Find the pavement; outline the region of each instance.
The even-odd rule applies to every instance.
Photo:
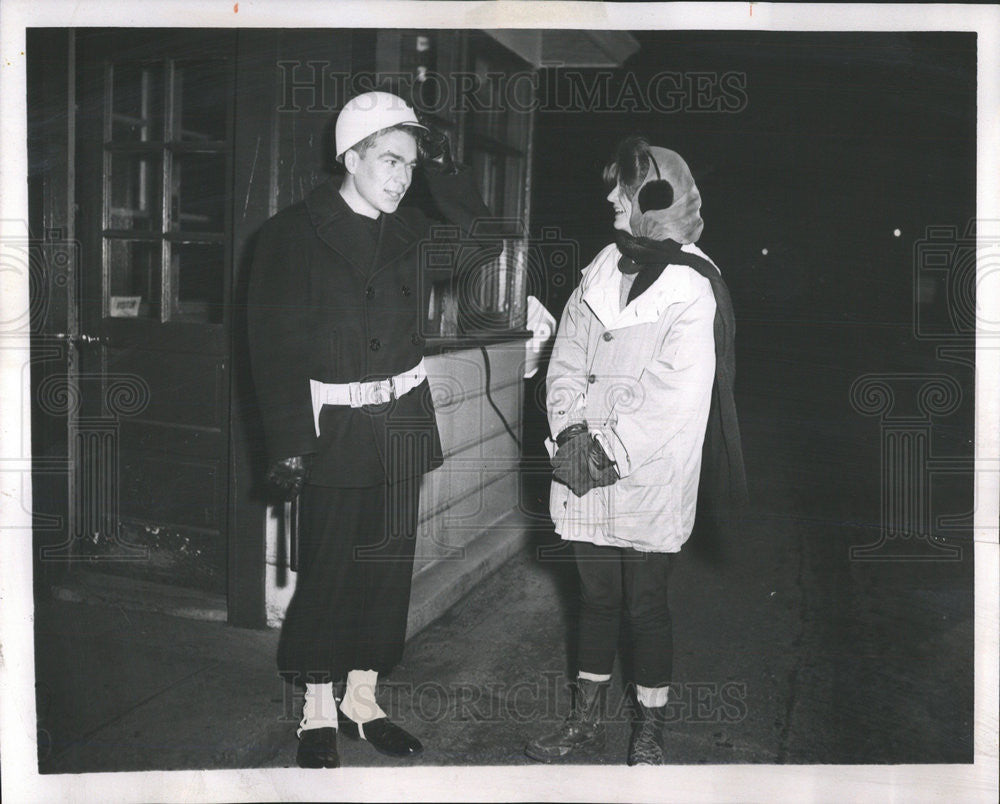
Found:
[[[672,703],[666,738],[668,762],[676,764],[969,762],[972,755],[972,621],[965,562],[896,571],[893,579],[879,566],[877,583],[869,574],[831,573],[831,553],[847,554],[845,541],[823,538],[808,522],[795,529],[782,522],[783,539],[765,538],[777,523],[765,517],[751,524],[740,543],[729,544],[724,562],[683,551],[672,574],[671,602],[675,625],[675,674],[681,695]],[[37,668],[42,773],[294,766],[300,700],[275,674],[276,632],[239,629],[219,623],[109,606],[51,600],[36,606],[37,640],[44,645]],[[568,712],[574,571],[554,538],[539,538],[408,643],[402,662],[383,682],[380,697],[392,717],[425,741],[425,752],[407,765],[529,765],[522,749],[527,739],[556,725]],[[611,718],[607,748],[571,759],[581,764],[623,764],[631,714],[619,665],[609,702]],[[364,744],[340,739],[344,766],[399,766]]]
[[[861,418],[853,426],[843,412],[852,369],[798,362],[799,382],[773,390],[789,372],[773,355],[754,364],[755,381],[740,401],[752,496],[738,535],[723,537],[697,532],[679,556],[671,577],[677,691],[666,726],[665,751],[670,764],[969,763],[973,757],[973,543],[949,536],[939,543],[957,549],[951,558],[920,561],[859,561],[849,550],[879,539],[879,429]],[[299,701],[274,671],[277,633],[84,601],[45,599],[36,603],[39,758],[42,773],[171,769],[294,767]],[[381,700],[391,717],[425,741],[425,753],[404,763],[378,754],[367,744],[340,739],[342,764],[349,767],[530,765],[522,750],[526,740],[555,726],[568,712],[573,635],[574,568],[544,520],[544,492],[538,489],[528,501],[540,523],[529,544],[408,642],[402,662],[381,684]],[[607,747],[569,759],[567,764],[620,765],[625,761],[631,714],[622,663],[617,664],[611,697]],[[826,409],[816,402],[824,385],[831,389]]]

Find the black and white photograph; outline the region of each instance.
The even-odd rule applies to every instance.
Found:
[[[998,790],[998,525],[1000,505],[1000,8],[895,4],[507,2],[2,2],[0,6],[0,468],[0,750],[7,801],[995,801]]]

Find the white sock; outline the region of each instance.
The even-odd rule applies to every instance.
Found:
[[[580,679],[592,681],[598,683],[608,682],[611,678],[611,674],[596,674],[579,671],[577,677]]]
[[[637,698],[642,705],[648,708],[658,708],[666,705],[668,701],[669,686],[655,687],[653,688],[637,685]]]
[[[301,737],[301,733],[306,730],[327,727],[337,728],[338,724],[336,705],[334,699],[332,683],[312,684],[307,683],[305,692],[302,717],[296,734]]]
[[[376,719],[386,717],[386,713],[380,708],[375,699],[378,672],[374,670],[353,670],[348,673],[345,692],[341,707],[341,711],[352,720],[360,725]]]

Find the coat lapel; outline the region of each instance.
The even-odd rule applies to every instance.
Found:
[[[620,252],[614,248],[602,262],[585,276],[582,298],[606,329],[624,328],[633,325],[656,322],[670,304],[678,298],[684,279],[669,263],[660,275],[647,290],[620,309],[621,274],[617,267]],[[682,250],[703,258],[715,266],[695,245],[684,245]]]
[[[411,223],[406,220],[404,211],[380,215],[379,239],[375,270],[359,261],[358,254],[365,251],[358,246],[364,243],[368,235],[363,225],[341,196],[335,181],[331,180],[322,184],[307,195],[305,202],[312,222],[319,238],[365,276],[381,270],[419,244],[420,239],[416,230]]]
[[[677,295],[676,275],[671,272],[668,266],[645,292],[621,309],[619,305],[621,286],[621,273],[616,266],[620,254],[617,249],[610,252],[607,258],[588,275],[583,292],[583,300],[606,329],[616,329],[640,324],[656,322]]]
[[[582,296],[583,300],[606,329],[612,329],[619,315],[618,303],[620,284],[620,276],[615,263],[618,253],[615,249],[600,264],[596,265],[585,275]]]
[[[317,236],[355,269],[364,275],[368,274],[370,267],[359,260],[359,255],[367,252],[362,246],[370,236],[363,228],[364,224],[348,206],[341,196],[334,181],[330,180],[320,185],[307,195],[305,201],[312,223],[316,230]]]
[[[377,252],[376,266],[373,273],[383,270],[409,251],[418,246],[421,241],[417,231],[406,219],[404,211],[400,210],[395,213],[382,215]]]

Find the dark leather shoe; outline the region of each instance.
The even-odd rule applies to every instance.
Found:
[[[297,763],[300,768],[339,768],[340,764],[337,748],[337,729],[330,727],[302,730],[297,751]]]
[[[371,743],[376,750],[386,755],[397,757],[412,757],[422,752],[423,747],[419,740],[386,718],[379,718],[360,725],[342,713],[339,713],[339,726],[343,733],[355,739],[364,739]]]

